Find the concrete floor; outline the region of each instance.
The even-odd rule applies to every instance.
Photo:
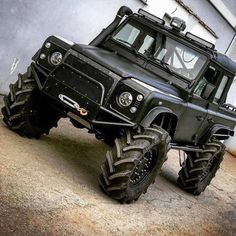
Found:
[[[6,128],[2,122],[0,125],[0,235],[61,235],[202,235],[236,235],[236,159],[227,154],[222,165],[211,185],[201,196],[194,197],[184,192],[178,188],[175,181],[179,170],[178,157],[177,153],[172,151],[168,154],[169,160],[165,163],[161,175],[157,177],[155,184],[151,186],[146,194],[133,204],[127,205],[122,205],[104,195],[98,187],[97,176],[107,148],[105,144],[96,140],[93,135],[89,135],[86,131],[77,129],[70,125],[67,120],[61,120],[57,129],[53,129],[49,136],[44,136],[39,140],[30,140],[21,137]]]

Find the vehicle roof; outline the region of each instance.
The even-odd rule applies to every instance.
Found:
[[[214,60],[228,70],[235,75],[236,75],[236,63],[227,56],[224,54],[217,52],[215,57]]]

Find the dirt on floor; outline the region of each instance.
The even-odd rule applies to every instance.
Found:
[[[0,126],[0,235],[34,235],[134,235],[236,235],[236,158],[226,154],[221,167],[212,183],[202,195],[195,197],[184,192],[177,187],[176,180],[179,169],[178,153],[173,151],[168,152],[168,159],[156,181],[136,203],[122,205],[103,194],[99,188],[97,180],[100,170],[100,165],[103,161],[108,146],[97,140],[85,130],[77,129],[72,126],[67,119],[61,120],[57,129],[53,129],[49,136],[44,136],[39,140],[23,138],[7,129],[1,121]]]

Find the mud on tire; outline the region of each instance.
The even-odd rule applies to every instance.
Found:
[[[180,187],[186,191],[194,195],[198,195],[205,190],[215,176],[216,173],[219,168],[222,161],[225,150],[225,146],[221,142],[216,140],[212,141],[205,145],[205,150],[201,153],[187,152],[187,158],[182,168],[179,173],[179,177],[177,181]]]
[[[166,131],[158,127],[154,127],[150,128],[146,128],[141,134],[130,133],[127,129],[125,137],[120,138],[116,138],[114,147],[108,153],[107,151],[105,163],[101,166],[100,185],[106,194],[122,203],[129,203],[138,199],[141,194],[146,192],[149,185],[155,181],[155,178],[167,157],[166,156],[171,138]]]
[[[44,133],[48,134],[50,129],[54,126],[56,126],[58,121],[60,117],[58,113],[50,108],[46,100],[39,91],[37,84],[32,74],[31,67],[28,67],[27,73],[23,74],[19,74],[16,83],[9,86],[10,90],[9,94],[6,96],[4,96],[4,102],[5,106],[2,108],[3,120],[8,127],[12,130],[23,136],[30,138],[38,138]]]

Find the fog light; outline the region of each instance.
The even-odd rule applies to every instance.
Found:
[[[56,66],[60,64],[62,61],[63,56],[62,55],[60,52],[55,52],[51,55],[50,60],[50,62],[54,65]]]
[[[42,60],[46,58],[46,55],[42,53],[41,55],[40,53],[40,59],[42,59]]]
[[[139,94],[137,97],[137,101],[141,102],[143,99],[143,95]]]
[[[133,100],[133,97],[131,93],[127,92],[123,92],[123,94],[122,92],[118,99],[119,104],[124,107],[126,107],[130,106]]]
[[[49,49],[51,47],[51,43],[49,42],[48,41],[45,45],[45,47]]]
[[[137,108],[135,107],[131,107],[130,111],[131,113],[135,113],[137,110]]]

